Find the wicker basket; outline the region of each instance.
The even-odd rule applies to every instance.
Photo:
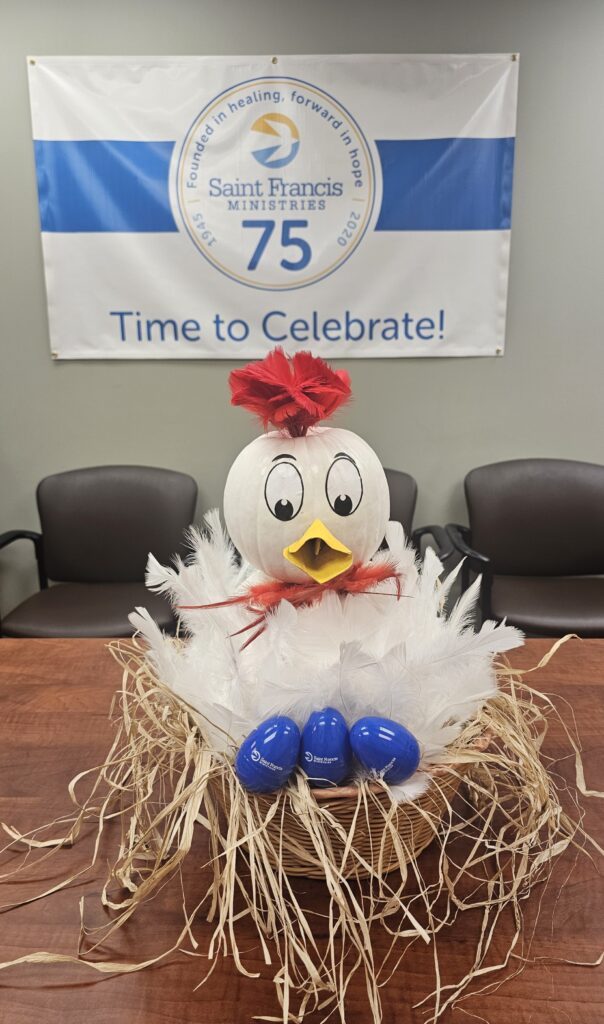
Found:
[[[370,785],[368,801],[359,808],[359,789],[353,786],[311,790],[314,798],[329,814],[323,817],[333,855],[333,862],[337,864],[345,877],[369,877],[370,873],[360,862],[361,858],[383,875],[401,866],[400,849],[396,852],[392,831],[400,836],[406,862],[417,858],[434,838],[447,806],[456,794],[461,778],[470,765],[464,762],[455,769],[436,767],[429,772],[435,781],[416,801],[399,804],[395,809],[392,830],[384,828],[384,819],[392,808],[390,798],[380,785]],[[316,854],[312,839],[302,819],[294,812],[288,792],[285,788],[281,794],[281,806],[268,825],[274,850],[279,852],[279,858],[271,857],[273,867],[281,866],[287,875],[324,878],[324,870]],[[210,794],[223,813],[227,814],[227,794],[220,777],[209,781]],[[259,821],[265,818],[275,799],[273,794],[256,794],[253,798],[257,808]],[[471,749],[483,751],[489,746],[491,736],[483,736],[474,741]],[[344,864],[345,844],[354,848],[355,854],[348,853]]]

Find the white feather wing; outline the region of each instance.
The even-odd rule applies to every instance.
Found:
[[[390,523],[387,532],[389,549],[375,558],[393,562],[401,574],[400,600],[390,582],[379,585],[373,593],[343,597],[328,591],[320,603],[298,609],[284,601],[268,616],[264,631],[242,650],[247,633],[232,635],[252,621],[253,613],[242,605],[181,611],[190,638],[180,648],[164,635],[142,608],[130,619],[148,643],[148,655],[160,677],[195,710],[216,748],[228,753],[250,730],[272,714],[288,714],[302,727],[312,711],[331,705],[341,710],[350,725],[360,717],[370,714],[393,718],[414,732],[421,746],[424,761],[437,761],[480,707],[497,689],[492,656],[522,644],[522,635],[512,627],[486,621],[477,633],[472,624],[480,583],[476,582],[459,600],[448,618],[443,604],[460,568],[441,581],[442,565],[430,547],[420,567],[412,547],[406,543],[400,524]],[[207,515],[205,532],[190,532],[191,558],[167,568],[149,558],[148,585],[155,591],[169,595],[175,608],[185,604],[207,605],[241,595],[251,583],[263,578],[247,565],[238,566],[234,550],[215,511]],[[396,791],[396,799],[413,799],[427,784],[427,776],[421,771]]]

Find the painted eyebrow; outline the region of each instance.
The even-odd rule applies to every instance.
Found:
[[[357,465],[355,461],[351,456],[346,453],[341,452],[337,452],[334,458],[338,458],[340,457],[345,458],[352,462],[355,466]]]
[[[293,461],[297,461],[293,455],[285,453],[286,454],[281,454],[274,457],[272,461],[275,462],[281,459],[292,459]]]

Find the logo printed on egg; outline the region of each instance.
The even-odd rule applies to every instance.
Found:
[[[283,770],[283,766],[276,764],[265,758],[261,756],[254,758],[252,754],[253,760],[258,761],[262,766],[267,768],[273,771],[279,771],[279,772]]]

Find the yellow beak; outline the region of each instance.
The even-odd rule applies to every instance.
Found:
[[[299,539],[283,550],[284,557],[292,564],[303,571],[318,583],[325,583],[347,570],[352,564],[352,554],[351,550],[334,537],[321,520],[316,519]]]

